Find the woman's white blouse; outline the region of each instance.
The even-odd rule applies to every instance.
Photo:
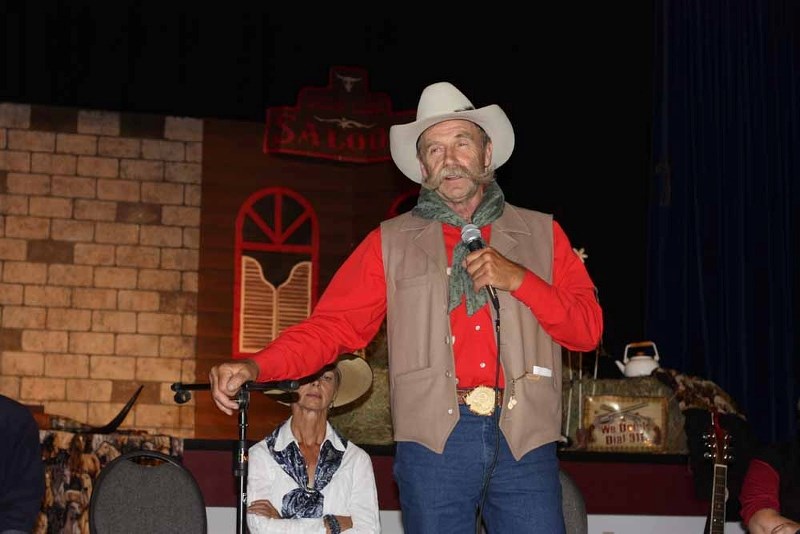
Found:
[[[376,485],[371,457],[365,451],[350,441],[346,449],[328,422],[325,440],[330,441],[337,450],[344,450],[341,465],[321,493],[324,495],[323,514],[350,516],[354,527],[344,534],[367,534],[380,533],[380,519]],[[263,499],[268,499],[280,514],[284,495],[298,485],[271,456],[264,439],[249,448],[247,487],[247,504]],[[251,534],[326,534],[326,529],[322,518],[292,519],[270,519],[263,516],[247,513],[247,525]],[[275,444],[275,450],[282,450],[296,440],[291,431],[291,416],[280,428]]]

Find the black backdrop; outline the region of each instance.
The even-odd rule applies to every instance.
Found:
[[[360,66],[368,69],[371,90],[388,93],[396,110],[414,109],[423,86],[446,79],[457,86],[478,106],[496,103],[505,108],[516,128],[517,146],[509,163],[498,172],[498,180],[512,203],[553,213],[577,247],[587,249],[587,266],[596,283],[605,315],[604,351],[620,360],[625,344],[644,339],[645,244],[652,106],[653,23],[651,2],[615,3],[557,3],[493,12],[490,4],[469,15],[426,10],[390,13],[345,11],[340,8],[278,7],[271,2],[95,1],[17,1],[0,2],[0,43],[3,47],[0,101],[263,122],[266,107],[294,104],[299,87],[326,85],[330,65]],[[670,366],[670,355],[662,355],[662,364]]]

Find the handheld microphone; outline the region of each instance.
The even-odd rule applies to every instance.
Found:
[[[462,227],[461,234],[462,241],[467,247],[470,252],[473,252],[484,248],[484,243],[479,228],[473,224],[467,224]],[[485,286],[495,308],[499,310],[499,301],[494,287],[490,285]]]

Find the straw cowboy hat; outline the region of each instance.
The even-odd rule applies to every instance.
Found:
[[[447,120],[458,119],[468,120],[480,126],[488,134],[493,146],[493,164],[495,169],[504,164],[510,157],[513,151],[515,139],[513,128],[504,111],[497,105],[491,105],[476,109],[463,93],[449,82],[440,82],[427,86],[422,92],[417,109],[416,121],[407,124],[393,125],[390,129],[390,151],[395,164],[406,176],[415,182],[421,183],[423,177],[417,157],[417,140],[428,127]]]
[[[354,354],[347,353],[340,356],[335,366],[339,374],[339,386],[332,403],[333,408],[346,405],[360,398],[370,389],[373,379],[372,368],[364,358]],[[274,389],[263,392],[281,404],[288,405],[297,400],[297,393]],[[320,373],[299,381],[302,384],[314,379],[332,367],[328,365]]]

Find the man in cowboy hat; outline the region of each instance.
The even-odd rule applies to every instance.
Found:
[[[386,318],[392,420],[396,450],[393,470],[399,488],[404,528],[410,534],[467,532],[482,521],[490,533],[558,533],[564,531],[556,449],[561,433],[561,350],[590,351],[598,345],[604,325],[593,282],[561,227],[550,215],[509,205],[495,179],[495,170],[508,161],[514,149],[514,128],[498,105],[476,108],[452,83],[439,82],[425,88],[419,100],[416,121],[390,128],[390,150],[396,166],[409,178],[422,186],[417,205],[409,212],[386,221],[369,234],[337,271],[308,320],[291,328],[250,359],[216,365],[210,372],[214,402],[229,415],[237,408],[231,397],[246,380],[277,380],[299,376],[334,360],[337,354],[366,346]]]

